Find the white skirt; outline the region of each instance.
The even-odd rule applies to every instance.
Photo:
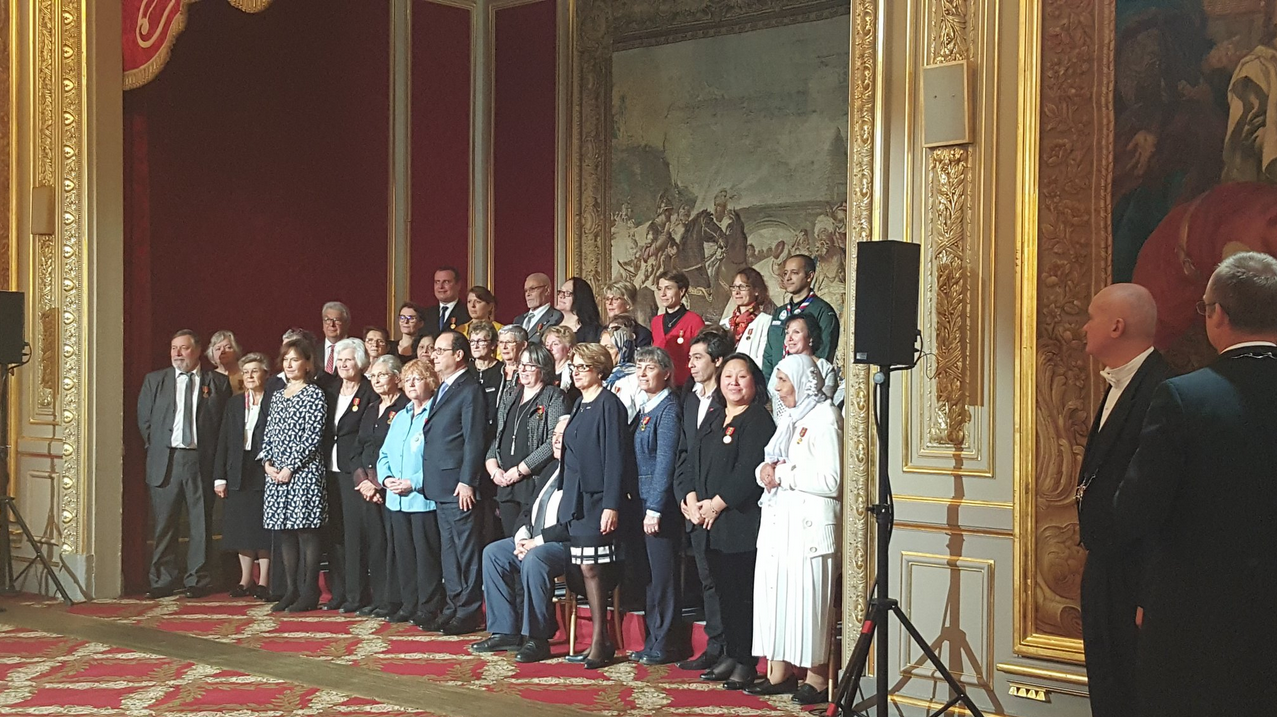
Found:
[[[770,661],[781,660],[806,669],[828,663],[832,623],[832,606],[837,568],[837,553],[811,558],[803,556],[802,541],[792,539],[801,535],[801,528],[796,526],[788,531],[790,540],[781,539],[758,549],[755,576],[752,654],[766,657]]]

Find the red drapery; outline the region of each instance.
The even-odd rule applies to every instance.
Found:
[[[137,88],[152,80],[168,62],[174,42],[185,27],[187,18],[187,6],[194,0],[122,0],[122,25],[124,84],[126,90]],[[246,12],[259,12],[267,8],[273,0],[227,0],[231,5]]]

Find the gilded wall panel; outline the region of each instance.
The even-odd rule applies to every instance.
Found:
[[[12,241],[15,210],[10,184],[13,167],[12,148],[12,121],[15,115],[11,106],[11,84],[12,70],[10,38],[12,27],[9,0],[0,0],[0,140],[0,196],[10,202],[5,219],[0,222],[0,291],[12,288],[13,277],[11,273],[13,245]]]

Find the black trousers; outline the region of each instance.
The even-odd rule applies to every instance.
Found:
[[[707,559],[708,531],[698,527],[693,529],[689,536],[702,589],[705,624],[704,629],[707,639],[706,652],[713,655],[723,655],[726,649],[723,634],[723,620],[718,591]]]
[[[399,582],[402,611],[429,617],[439,616],[445,605],[440,558],[440,536],[436,511],[416,512],[390,511],[391,525]]]
[[[180,586],[206,588],[210,586],[209,559],[213,497],[212,485],[204,485],[200,477],[199,453],[195,449],[169,449],[168,471],[160,486],[148,486],[151,507],[154,547],[149,576],[151,588],[176,588]],[[177,563],[177,548],[179,540],[179,520],[184,514],[188,524],[188,542],[184,576],[179,574]]]
[[[662,518],[660,528],[656,535],[644,534],[649,577],[646,589],[645,621],[647,630],[644,650],[664,654],[673,652],[681,655],[684,647],[671,644],[673,627],[678,616],[679,590],[682,562],[682,513],[676,513],[678,521]]]
[[[1089,697],[1094,717],[1125,717],[1137,714],[1135,673],[1138,631],[1135,621],[1137,611],[1139,566],[1129,556],[1107,556],[1097,553],[1089,553],[1081,580],[1081,613]]]
[[[726,553],[710,548],[707,552],[709,566],[720,600],[725,648],[725,655],[745,664],[756,664],[758,660],[752,655],[753,603],[753,588],[755,572],[756,550],[737,553]]]
[[[346,602],[360,605],[383,604],[387,578],[387,545],[382,506],[368,501],[355,489],[351,474],[342,472],[340,476],[343,495],[342,507],[344,527],[345,588]]]
[[[480,500],[470,511],[462,511],[457,502],[438,502],[437,506],[443,573],[448,605],[445,612],[450,619],[466,625],[478,625],[482,619],[481,553],[483,547],[480,543],[481,520],[476,513],[483,505]]]
[[[384,586],[378,606],[393,612],[399,611],[402,606],[400,570],[398,568],[394,538],[393,517],[396,511],[391,511],[383,504],[377,508],[381,513],[381,521],[384,527],[384,541],[383,562],[386,567]],[[376,587],[373,594],[377,593]]]
[[[323,552],[327,557],[328,586],[334,603],[344,603],[346,599],[345,566],[345,552],[344,505],[342,484],[350,480],[348,474],[330,471],[326,473],[325,487],[328,506],[328,516],[327,521],[321,530],[321,546]]]

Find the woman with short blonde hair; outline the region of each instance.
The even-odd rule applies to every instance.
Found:
[[[559,325],[545,328],[542,335],[542,343],[550,352],[555,362],[555,376],[546,377],[547,382],[557,385],[566,393],[573,387],[570,366],[571,351],[577,345],[576,334],[572,329]]]
[[[209,341],[206,356],[218,372],[228,377],[234,395],[244,392],[242,375],[238,361],[244,353],[233,332],[226,330],[220,330],[213,334]]]

